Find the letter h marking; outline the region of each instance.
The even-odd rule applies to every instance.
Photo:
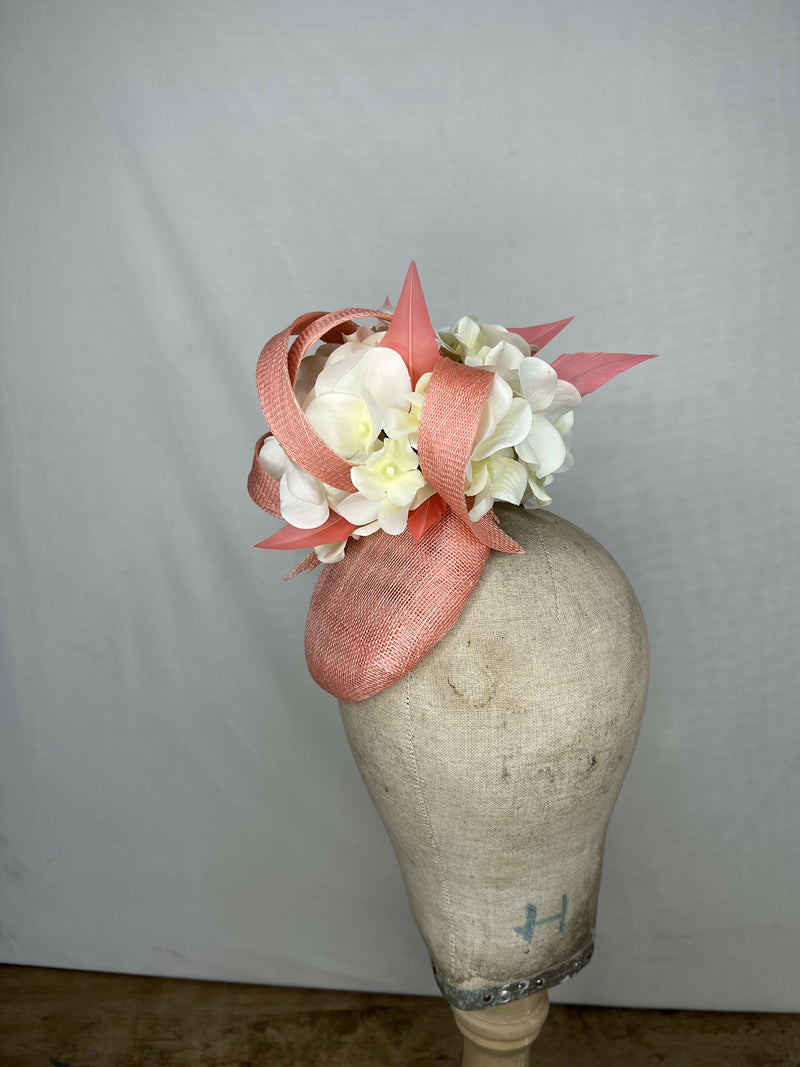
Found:
[[[544,918],[537,918],[537,909],[536,905],[529,903],[527,907],[526,921],[524,926],[514,927],[514,931],[528,943],[532,941],[534,933],[536,927],[547,923],[558,921],[559,925],[559,933],[563,932],[566,918],[567,902],[567,894],[563,892],[560,912]]]

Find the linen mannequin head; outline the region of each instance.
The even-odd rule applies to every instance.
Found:
[[[645,702],[648,670],[646,633],[638,602],[625,576],[605,550],[583,531],[552,514],[499,507],[502,528],[526,550],[523,557],[492,553],[476,588],[455,626],[409,674],[386,690],[358,703],[340,703],[344,725],[361,773],[397,853],[414,917],[432,956],[440,989],[453,1006],[467,1009],[488,1007],[540,991],[578,972],[591,955],[606,826],[635,746]]]

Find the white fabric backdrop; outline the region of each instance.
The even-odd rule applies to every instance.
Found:
[[[251,549],[277,526],[247,499],[244,481],[262,421],[252,377],[260,345],[301,311],[396,298],[408,261],[416,257],[435,323],[444,326],[463,313],[517,325],[579,315],[551,350],[658,351],[661,355],[592,396],[577,415],[576,470],[556,480],[554,509],[595,535],[621,563],[639,593],[652,638],[652,687],[642,738],[609,833],[595,961],[554,999],[663,1007],[799,1010],[797,633],[798,627],[798,224],[800,19],[792,0],[661,0],[337,3],[174,0],[170,3],[7,2],[0,33],[3,129],[2,657],[2,959],[17,963],[363,989],[435,992],[424,948],[411,922],[393,855],[347,750],[335,703],[306,676],[301,640],[312,579],[279,580],[296,558]]]

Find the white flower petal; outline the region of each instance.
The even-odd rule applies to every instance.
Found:
[[[418,457],[410,445],[408,439],[400,439],[396,440],[388,439],[383,442],[382,448],[372,453],[365,464],[372,470],[382,470],[387,467],[393,467],[400,471],[407,471],[417,469],[418,465]]]
[[[473,357],[478,361],[483,360],[484,365],[489,366],[508,383],[515,395],[520,396],[522,392],[519,376],[519,368],[524,357],[528,355],[528,350],[523,354],[516,346],[509,343],[505,340],[500,340],[490,349],[483,349],[479,356]],[[482,327],[482,329],[499,330],[499,327]],[[519,337],[520,342],[524,345],[524,341]],[[506,333],[506,337],[513,336]]]
[[[366,350],[365,346],[357,342],[347,342],[337,347],[329,356],[325,366],[320,373],[316,381],[315,390],[317,395],[323,395],[327,393],[339,391],[338,386],[339,380],[346,375],[356,366]]]
[[[382,409],[402,405],[402,400],[412,389],[411,379],[405,362],[400,354],[389,348],[383,347],[373,349],[363,358],[357,370],[357,375],[362,387],[370,392]]]
[[[522,393],[534,412],[544,411],[548,408],[554,397],[558,381],[557,373],[549,364],[535,356],[531,356],[523,360],[519,368],[519,373]]]
[[[495,499],[518,505],[522,500],[528,481],[528,472],[525,466],[517,460],[503,456],[494,456],[489,459],[487,464],[491,482],[492,494]]]
[[[519,458],[535,467],[540,477],[552,473],[563,463],[566,455],[566,448],[559,432],[544,415],[534,414],[530,432],[525,440],[516,445],[516,450]]]
[[[485,460],[476,460],[472,458],[467,466],[465,474],[465,495],[470,496],[476,496],[482,492],[489,482],[489,476],[488,465]]]
[[[377,520],[372,521],[372,522],[356,528],[350,536],[358,537],[368,536],[380,530],[380,525]]]
[[[501,340],[490,349],[486,356],[484,361],[486,366],[493,366],[517,370],[520,366],[524,357],[517,347],[503,340]]]
[[[494,498],[488,483],[484,490],[476,496],[472,507],[468,513],[470,521],[476,522],[491,510],[494,503]]]
[[[361,526],[375,521],[378,511],[379,501],[368,498],[361,491],[347,496],[334,507],[335,511],[349,522],[357,526]]]
[[[385,498],[385,489],[384,480],[379,471],[374,471],[364,464],[352,467],[350,474],[353,484],[359,493],[369,500],[378,502]]]
[[[556,418],[553,418],[551,411],[546,412],[548,419],[553,422],[562,437],[566,438],[567,434],[571,432],[574,424],[574,412],[570,410]]]
[[[280,479],[285,471],[287,458],[283,449],[276,439],[271,435],[266,437],[259,453],[259,463],[262,468],[275,479]]]
[[[465,345],[468,351],[475,351],[477,347],[481,346],[485,343],[481,336],[481,330],[477,322],[474,318],[468,316],[464,316],[453,326],[451,331],[462,344]]]
[[[359,395],[369,392],[381,408],[402,407],[404,398],[412,389],[408,368],[400,354],[389,348],[359,346],[360,350],[352,357],[337,361],[331,366],[332,356],[317,382],[316,393],[319,397],[324,392],[347,393]]]
[[[340,393],[330,393],[315,396],[306,409],[306,415],[319,436],[341,457],[347,459],[366,453],[379,434],[380,429],[366,400],[362,397]]]
[[[419,422],[424,401],[432,374],[428,372],[420,377],[413,392],[406,394],[401,405],[388,407],[383,414],[383,426],[387,436],[396,440],[407,436],[411,445],[416,448]]]
[[[376,501],[388,499],[397,506],[407,507],[419,489],[424,486],[424,479],[418,467],[418,459],[407,438],[397,440],[389,439],[384,440],[383,447],[372,453],[363,465],[354,466],[351,470],[351,479],[356,489],[369,499]]]
[[[386,498],[395,505],[408,509],[416,494],[425,484],[425,480],[419,470],[405,472],[395,477],[387,484],[385,492]]]
[[[506,345],[516,347],[523,357],[528,357],[530,354],[530,345],[519,335],[507,330],[506,328],[498,325],[480,324],[480,329],[484,336],[488,345],[494,346],[501,342]]]
[[[524,440],[530,432],[532,421],[532,414],[527,402],[521,398],[513,398],[506,413],[497,424],[493,433],[487,438],[483,440],[473,452],[473,458],[479,460],[491,455],[501,449],[515,445]]]
[[[336,510],[336,505],[347,496],[350,495],[348,491],[336,488],[323,483],[326,498],[330,507]]]
[[[390,406],[383,414],[383,425],[387,436],[393,439],[399,439],[416,433],[419,422],[419,415],[413,412]]]
[[[295,382],[295,395],[301,407],[305,407],[315,386],[316,380],[326,364],[332,346],[325,345],[319,350],[306,356],[301,360]]]
[[[315,546],[314,551],[320,561],[324,564],[339,562],[344,558],[346,541],[342,541],[325,545]]]
[[[378,521],[381,527],[387,534],[397,535],[403,532],[407,525],[408,512],[409,510],[408,506],[402,507],[394,504],[388,499],[381,502],[378,512]]]
[[[326,503],[324,488],[323,484],[312,475],[286,456],[285,471],[283,477],[289,493],[296,498],[305,502],[319,504]]]
[[[582,400],[580,393],[572,383],[559,379],[552,400],[546,411],[547,416],[554,422],[580,404]]]
[[[484,406],[476,435],[475,448],[477,449],[483,441],[489,438],[495,431],[499,422],[509,410],[514,395],[511,388],[500,375],[494,374],[491,388]]]
[[[552,499],[545,490],[543,481],[537,478],[535,474],[531,473],[528,482],[528,487],[533,497],[533,501],[525,500],[525,506],[545,506],[551,503]]]
[[[286,457],[286,470],[280,481],[280,508],[282,517],[291,525],[303,529],[313,529],[325,522],[329,514],[329,508],[322,483]]]

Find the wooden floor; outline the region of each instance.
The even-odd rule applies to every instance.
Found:
[[[5,1067],[319,1067],[458,1067],[462,1046],[448,1006],[439,998],[378,995],[159,978],[150,978],[0,965],[0,1066]],[[554,1005],[533,1053],[532,1064],[543,1067],[800,1067],[800,1015],[626,1010]]]

